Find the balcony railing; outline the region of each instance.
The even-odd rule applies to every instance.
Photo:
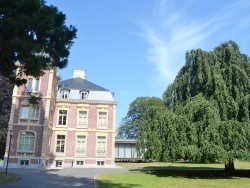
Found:
[[[80,149],[76,149],[76,154],[79,155],[85,155],[85,149],[83,148],[78,148]]]
[[[104,149],[98,149],[97,152],[97,157],[105,157],[106,153],[106,150]]]

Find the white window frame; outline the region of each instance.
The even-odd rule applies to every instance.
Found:
[[[106,155],[106,149],[107,137],[105,136],[97,136],[96,155],[98,157],[105,157]]]
[[[36,93],[40,91],[40,79],[34,78],[28,78],[27,83],[27,90],[28,92],[32,92]]]
[[[77,127],[80,128],[87,128],[88,120],[88,111],[84,110],[80,110],[79,112],[78,110],[78,122]]]
[[[21,105],[20,115],[20,119],[24,119],[39,120],[40,111],[40,107],[39,106],[35,106]]]
[[[105,166],[105,161],[97,161],[97,166]]]
[[[107,129],[108,127],[108,112],[106,111],[98,111],[98,116],[97,125],[99,129]]]
[[[29,106],[23,105],[21,107],[21,113],[20,118],[23,119],[29,119]]]
[[[80,155],[85,156],[86,154],[86,136],[84,135],[77,135],[76,142],[76,155]]]
[[[25,167],[29,166],[30,162],[30,160],[28,159],[19,159],[19,165],[23,167]],[[27,164],[22,164],[24,165],[20,164],[23,162],[21,161],[25,162],[24,161],[29,163]]]
[[[31,119],[35,119],[35,120],[39,119],[39,114],[40,110],[38,106],[32,106],[31,109],[32,114],[31,115]]]
[[[84,166],[85,161],[83,160],[76,160],[76,161],[75,165],[78,166]],[[80,163],[82,164],[79,164]]]
[[[89,92],[87,91],[81,91],[80,93],[80,97],[83,101],[84,100],[88,99],[88,96]]]
[[[55,160],[55,167],[63,167],[64,161],[59,159]],[[57,166],[57,161],[59,163],[60,161],[61,165]]]
[[[63,126],[63,127],[67,126],[68,114],[68,110],[64,109],[59,109],[58,112],[58,126]],[[65,117],[65,121],[64,119]]]
[[[68,99],[69,97],[69,91],[67,90],[62,90],[61,93],[61,97],[64,99]]]
[[[18,152],[27,153],[34,153],[35,149],[35,140],[36,136],[34,132],[24,131],[19,134],[18,145]],[[29,149],[26,149],[27,148]]]
[[[66,149],[66,135],[61,134],[57,134],[59,135],[56,135],[56,143],[55,150],[56,154],[64,154]],[[63,138],[59,138],[59,136],[65,137]],[[59,148],[58,145],[58,140],[59,142]],[[62,149],[62,145],[63,147],[63,152]]]

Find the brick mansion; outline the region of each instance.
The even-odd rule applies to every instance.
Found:
[[[13,91],[12,104],[8,129],[14,130],[10,145],[10,133],[8,133],[4,164],[6,165],[9,148],[10,147],[8,167],[79,167],[83,166],[88,167],[102,166],[109,167],[114,167],[115,163],[115,141],[116,103],[112,92],[87,80],[84,69],[74,69],[73,78],[65,80],[61,80],[57,73],[56,69],[45,70],[43,75],[39,78],[27,77],[27,85],[19,87],[15,86]],[[29,92],[33,95],[42,97],[38,105],[31,105],[29,102]]]

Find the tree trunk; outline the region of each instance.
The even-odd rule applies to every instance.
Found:
[[[234,161],[229,161],[225,163],[225,167],[224,171],[227,172],[233,172],[235,170],[234,165]]]

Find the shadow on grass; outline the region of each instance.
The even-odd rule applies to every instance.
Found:
[[[250,178],[250,170],[236,170],[232,172],[226,172],[220,168],[199,167],[188,167],[182,166],[178,167],[174,166],[162,167],[149,166],[144,168],[138,169],[132,169],[129,171],[141,171],[147,174],[151,174],[160,177],[169,177],[180,178],[201,179],[226,179],[245,178]]]
[[[137,187],[140,185],[136,184],[127,184],[121,183],[123,184],[119,183],[115,183],[111,181],[107,180],[96,180],[96,185],[98,185],[97,188],[116,188],[114,187],[119,188],[130,188]]]

